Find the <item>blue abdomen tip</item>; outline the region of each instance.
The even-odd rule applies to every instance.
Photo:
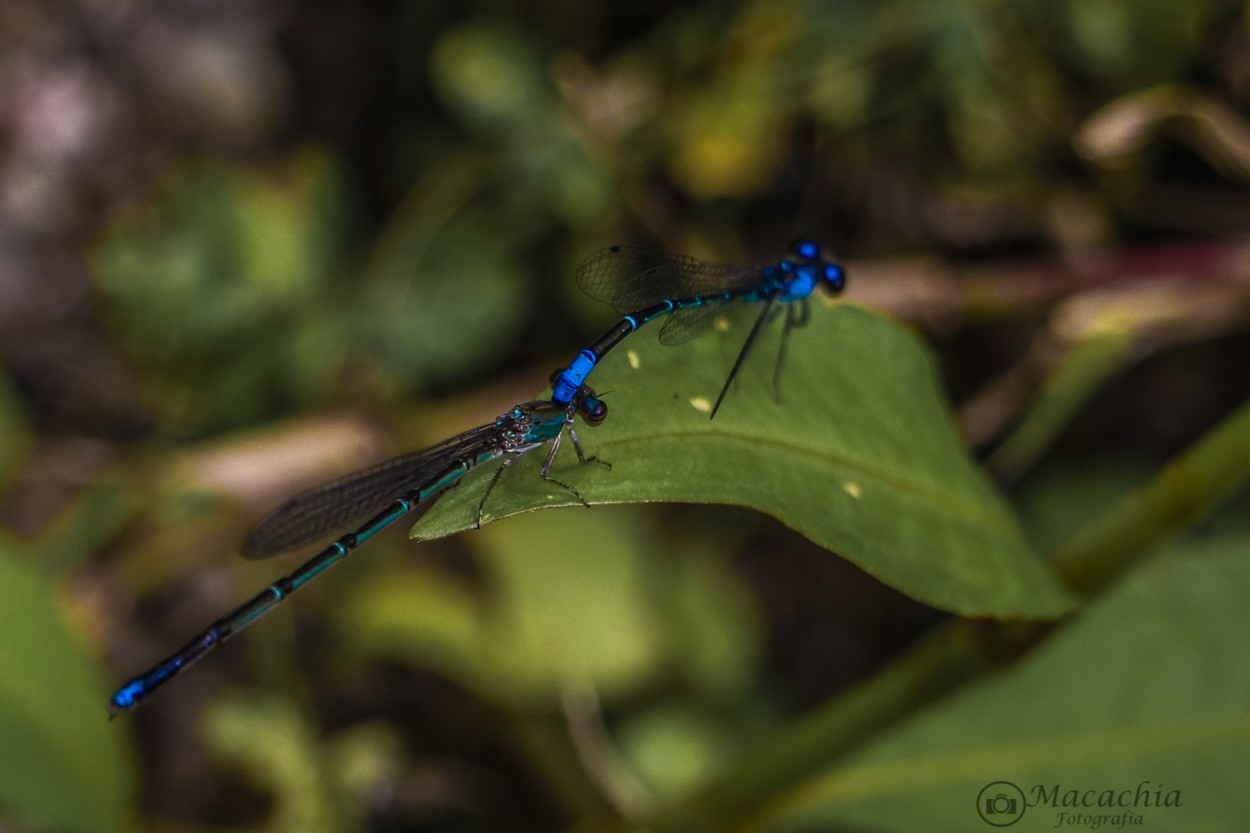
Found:
[[[134,681],[119,689],[110,699],[110,709],[114,711],[126,710],[133,707],[144,694],[144,687],[140,681]]]

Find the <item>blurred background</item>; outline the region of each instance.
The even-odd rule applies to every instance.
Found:
[[[1250,393],[1250,246],[1250,31],[1246,5],[1225,0],[721,2],[181,2],[7,0],[0,9],[0,662],[0,745],[24,751],[0,789],[0,828],[19,830],[551,830],[592,814],[632,813],[691,789],[744,746],[883,665],[944,615],[908,600],[767,518],[721,507],[653,506],[539,513],[427,545],[407,542],[404,523],[137,711],[107,724],[107,694],[295,563],[235,558],[241,536],[278,500],[331,476],[450,436],[540,392],[549,373],[614,319],[574,286],[576,264],[602,245],[632,241],[726,262],[772,259],[799,233],[814,235],[849,267],[851,300],[892,313],[930,341],[967,443],[1018,505],[1042,552],[1206,430]]]

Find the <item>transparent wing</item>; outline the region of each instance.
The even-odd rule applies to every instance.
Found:
[[[348,475],[290,498],[264,519],[245,539],[242,550],[244,557],[258,559],[300,547],[315,540],[357,525],[382,511],[392,502],[434,478],[459,460],[471,458],[497,444],[496,427],[494,423],[471,430],[424,450],[410,453]]]
[[[659,333],[659,340],[663,345],[674,346],[682,344],[710,329],[718,314],[723,314],[725,310],[721,304],[708,304],[695,307],[690,307],[678,310],[668,315]]]
[[[577,283],[586,294],[597,300],[611,304],[618,312],[629,313],[667,299],[679,299],[707,293],[748,289],[758,284],[763,266],[740,266],[706,263],[684,255],[656,251],[632,246],[618,245],[599,251],[583,262],[576,274]]]

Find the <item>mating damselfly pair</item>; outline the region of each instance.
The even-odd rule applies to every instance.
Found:
[[[761,308],[710,413],[713,418],[763,326],[784,310],[784,327],[773,376],[779,379],[789,331],[807,321],[807,301],[820,285],[837,294],[846,286],[843,267],[824,258],[814,240],[799,240],[786,257],[771,263],[743,266],[704,263],[689,257],[628,246],[614,246],[594,254],[579,267],[576,281],[589,296],[609,303],[624,316],[566,366],[552,373],[552,398],[517,404],[490,423],[469,430],[436,445],[352,474],[287,500],[256,527],[244,543],[244,554],[258,558],[301,547],[329,534],[351,529],[303,564],[203,630],[183,647],[118,689],[109,700],[111,714],[132,709],[168,681],[266,613],[374,535],[419,506],[441,495],[479,465],[502,458],[478,506],[479,527],[487,499],[507,468],[527,452],[550,445],[539,476],[571,493],[584,505],[590,505],[575,488],[552,477],[550,471],[563,436],[567,433],[581,463],[596,459],[585,454],[574,427],[577,416],[593,427],[607,418],[607,405],[585,381],[604,356],[627,336],[653,319],[666,318],[659,335],[661,343],[677,345],[706,330],[723,304],[736,301],[758,304]]]

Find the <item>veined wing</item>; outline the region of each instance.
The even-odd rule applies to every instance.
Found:
[[[493,423],[470,430],[424,450],[410,453],[345,476],[290,498],[264,519],[247,537],[242,548],[246,558],[262,558],[300,547],[317,539],[352,527],[380,512],[397,499],[433,479],[460,460],[472,459],[498,445],[497,426]]]

